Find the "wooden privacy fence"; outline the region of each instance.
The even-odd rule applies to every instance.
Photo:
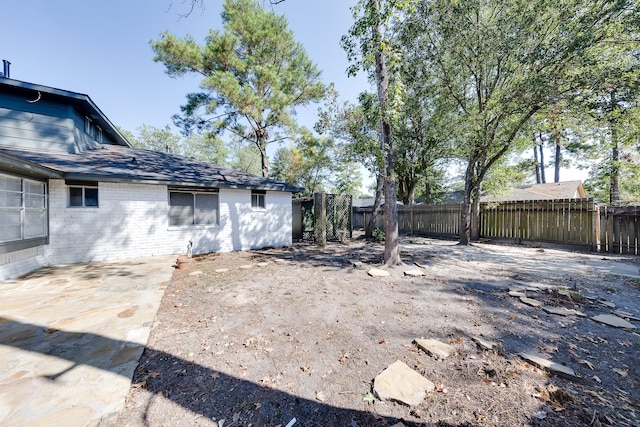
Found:
[[[640,255],[640,206],[627,206],[623,207],[600,207],[600,251],[604,252]]]
[[[599,219],[598,208],[594,201],[590,199],[564,199],[558,200],[520,201],[481,204],[480,227],[480,237],[512,239],[519,243],[523,241],[542,242],[579,246],[593,250],[598,250],[598,223]]]
[[[541,242],[578,247],[594,251],[640,255],[640,207],[600,207],[591,199],[565,199],[561,200],[547,200],[480,203],[479,234],[481,238],[505,239],[517,242]],[[418,205],[398,207],[399,232],[403,234],[413,234],[437,237],[458,237],[461,229],[461,205],[456,204],[448,205]],[[354,208],[354,224],[364,227],[364,221],[372,213],[370,208]],[[382,226],[382,219],[378,220],[378,226]]]

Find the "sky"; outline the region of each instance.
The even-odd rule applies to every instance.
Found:
[[[195,76],[172,78],[167,75],[162,64],[154,62],[150,41],[156,39],[165,30],[181,37],[189,35],[201,43],[211,28],[221,29],[221,0],[205,0],[205,10],[196,9],[185,19],[178,15],[188,10],[188,5],[179,0],[157,0],[151,1],[129,0],[91,1],[83,0],[22,0],[4,2],[2,6],[3,21],[0,25],[0,59],[11,61],[11,78],[89,95],[94,102],[114,124],[132,132],[144,124],[159,127],[172,124],[171,116],[178,113],[187,93],[198,91],[199,78]],[[366,76],[347,77],[346,70],[349,65],[344,51],[339,45],[340,38],[347,32],[352,22],[350,8],[357,0],[288,0],[270,7],[277,13],[285,15],[296,38],[305,48],[309,56],[322,71],[322,78],[325,83],[333,83],[342,100],[355,102],[359,93],[371,88]],[[297,110],[299,123],[311,128],[316,122],[318,105]]]

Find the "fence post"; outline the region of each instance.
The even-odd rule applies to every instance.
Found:
[[[591,220],[592,232],[592,251],[596,252],[600,252],[601,248],[600,234],[600,216],[599,207],[593,200],[589,200],[589,207],[588,211],[590,212],[592,216]]]
[[[326,194],[323,192],[314,193],[314,236],[316,243],[322,246],[326,246],[326,228],[327,224],[326,205]]]

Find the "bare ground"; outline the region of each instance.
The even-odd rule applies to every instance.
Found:
[[[163,299],[148,345],[140,361],[126,405],[117,422],[122,426],[391,426],[400,421],[407,426],[640,426],[640,335],[635,331],[615,328],[595,322],[590,317],[613,311],[611,305],[640,317],[640,260],[636,257],[616,257],[537,248],[480,243],[466,248],[447,241],[416,238],[402,240],[402,256],[406,266],[389,269],[390,277],[372,278],[366,272],[382,262],[382,245],[359,240],[320,247],[300,243],[291,248],[197,256],[188,271],[176,271]],[[401,360],[437,385],[417,408],[372,398],[373,379],[395,360]],[[589,317],[552,315],[508,295],[509,288],[524,288],[528,296],[552,305],[578,309]],[[570,379],[557,376],[518,357],[521,352],[534,353],[572,368],[579,377]],[[415,338],[434,338],[453,345],[457,353],[441,361],[416,348]],[[494,350],[481,349],[471,337],[481,337],[496,343]],[[403,273],[421,264],[426,276],[411,278]]]

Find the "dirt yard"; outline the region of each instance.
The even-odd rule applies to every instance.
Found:
[[[640,319],[640,258],[608,256],[538,248],[480,243],[466,248],[449,241],[409,238],[402,240],[403,267],[388,269],[389,277],[370,277],[368,270],[381,267],[383,245],[359,240],[320,247],[300,243],[291,248],[195,257],[188,271],[176,270],[163,301],[146,350],[142,356],[119,426],[394,426],[399,422],[408,426],[640,426],[640,322],[626,317],[636,329],[611,327],[591,319],[620,309]],[[374,378],[398,359],[436,384],[420,405],[411,407],[373,397]],[[414,339],[431,338],[455,346],[455,353],[439,361],[414,345]],[[522,358],[521,353],[535,354],[574,370],[576,377],[562,377]],[[576,310],[562,317],[526,304],[508,290],[521,292],[545,305]],[[420,268],[426,275],[419,277],[406,276],[404,272]],[[492,350],[479,346],[474,336],[494,344]]]

